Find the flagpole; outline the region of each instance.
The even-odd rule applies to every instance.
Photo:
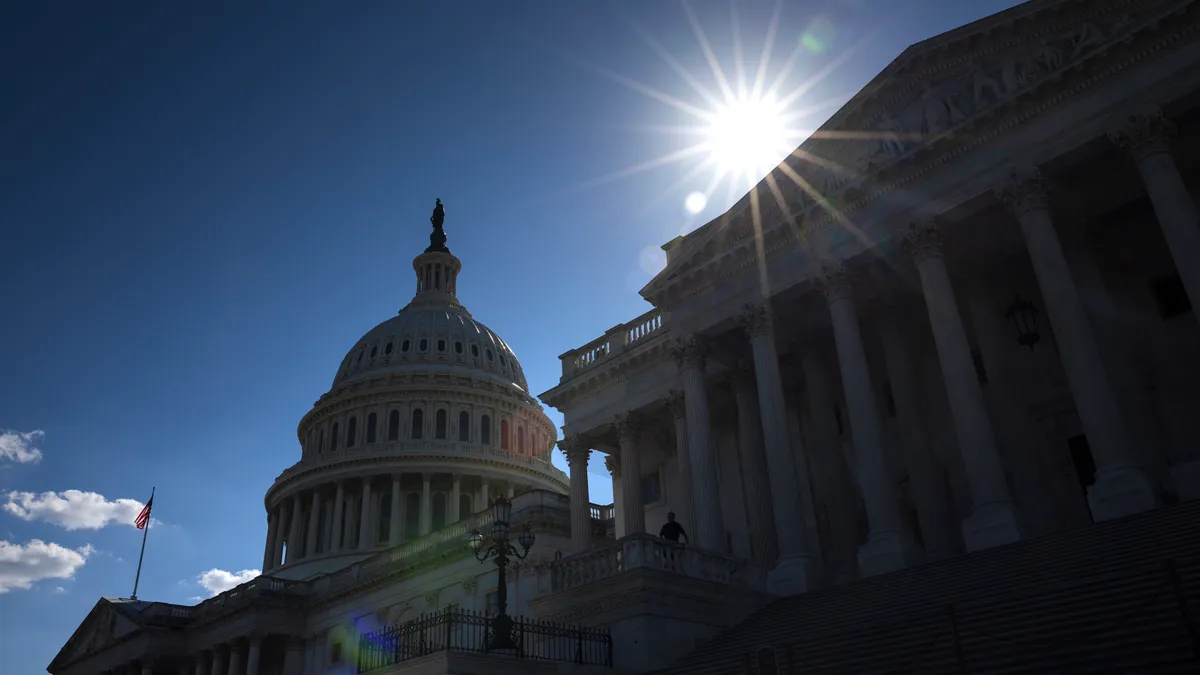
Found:
[[[146,543],[147,536],[150,528],[152,514],[147,514],[146,525],[143,531],[143,539],[141,547],[133,591],[131,596],[131,600],[137,600],[137,591],[140,580],[140,576]],[[156,488],[152,487],[152,492],[149,504],[153,500],[155,489]]]

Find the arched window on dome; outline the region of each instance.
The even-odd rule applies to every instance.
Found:
[[[365,443],[373,443],[376,441],[377,429],[377,417],[376,413],[370,413],[367,418],[366,435]]]
[[[471,344],[471,355],[475,358],[479,358],[479,347],[475,344]]]
[[[424,352],[428,351],[428,340],[425,338],[419,339],[418,348],[419,351]]]
[[[491,445],[492,441],[491,436],[491,421],[488,415],[485,414],[481,416],[480,425],[480,443],[484,445]]]
[[[433,493],[432,500],[431,530],[437,530],[445,527],[447,515],[447,495],[443,492]]]
[[[463,354],[463,343],[460,341],[455,341],[454,345],[454,349],[455,353],[459,355]]]
[[[332,429],[330,438],[329,449],[331,453],[337,450],[337,442],[340,430],[339,427],[339,423],[333,422]]]
[[[410,349],[411,344],[410,340],[406,339],[401,342],[401,351],[407,353]]]
[[[373,345],[370,352],[370,358],[373,359],[377,356],[378,351],[378,347],[377,345]]]
[[[435,414],[435,439],[447,439],[447,426],[448,428],[447,411],[444,409],[438,409]]]
[[[469,413],[465,411],[461,411],[459,415],[458,428],[458,440],[461,442],[469,442],[470,438],[470,418]]]
[[[392,342],[388,342],[385,347],[384,352],[385,355],[389,355],[392,353],[393,349],[393,344]]]
[[[423,438],[423,426],[424,422],[423,417],[423,410],[419,408],[415,408],[412,412],[411,419],[411,428],[410,435],[413,440],[419,440]]]
[[[524,426],[518,426],[517,431],[517,449],[518,453],[523,455],[525,452],[525,443]]]
[[[418,492],[407,492],[404,504],[404,530],[406,539],[411,539],[419,536],[421,496]]]
[[[446,352],[446,341],[443,339],[438,339],[436,344],[438,352]]]
[[[473,514],[473,510],[472,495],[468,494],[460,494],[459,503],[459,507],[460,519],[466,519],[469,515]]]
[[[350,417],[348,421],[346,448],[353,448],[356,442],[357,426],[357,421],[356,417]]]
[[[506,450],[510,450],[509,429],[509,425],[508,420],[502,420],[500,428],[501,441],[501,449]]]
[[[392,410],[389,415],[387,437],[389,441],[398,440],[400,423],[400,414],[399,410]]]

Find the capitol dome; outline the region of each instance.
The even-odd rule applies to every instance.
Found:
[[[472,317],[456,296],[461,264],[447,246],[440,199],[434,212],[429,247],[414,259],[415,289],[414,298],[395,315],[366,332],[342,359],[330,388],[301,420],[298,429],[301,459],[277,478],[265,496],[269,527],[262,571],[281,577],[300,578],[332,571],[391,547],[412,546],[486,508],[495,497],[537,489],[566,493],[568,476],[549,462],[558,434],[529,389],[517,356],[497,334]]]

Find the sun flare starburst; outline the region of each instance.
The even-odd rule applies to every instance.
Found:
[[[736,98],[721,105],[711,114],[704,143],[710,160],[715,166],[718,175],[729,176],[735,180],[756,181],[771,170],[793,148],[788,144],[796,134],[786,124],[786,109],[771,93]]]

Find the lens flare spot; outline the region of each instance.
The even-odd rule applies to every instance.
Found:
[[[801,44],[812,53],[822,53],[831,47],[836,37],[836,30],[832,21],[824,16],[817,16],[808,26],[799,39]]]
[[[652,276],[658,274],[666,265],[666,254],[660,247],[654,246],[647,246],[641,252],[639,256],[639,266],[644,273]]]
[[[691,214],[697,214],[704,210],[707,205],[707,198],[702,192],[692,192],[686,197],[684,205],[687,211]]]

